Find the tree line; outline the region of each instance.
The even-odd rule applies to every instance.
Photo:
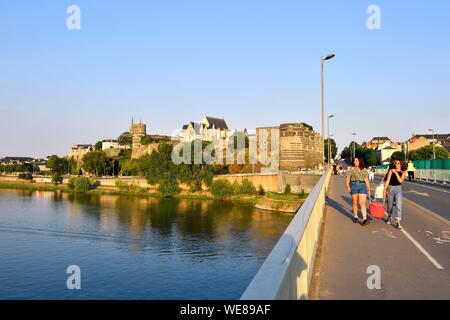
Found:
[[[364,161],[366,165],[373,166],[378,164],[376,156],[376,151],[370,148],[364,147],[355,142],[351,142],[349,146],[345,147],[341,153],[341,158],[350,160],[353,156],[353,148],[355,148],[355,153],[356,157],[361,157]],[[412,151],[407,154],[401,151],[396,151],[391,155],[391,159],[412,160],[412,161],[425,160],[430,160],[434,158],[433,153],[433,145],[429,145]],[[435,146],[435,159],[445,159],[449,158],[449,153],[447,149],[440,146]]]

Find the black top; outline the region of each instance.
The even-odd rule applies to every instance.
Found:
[[[401,184],[398,179],[397,177],[398,176],[393,173],[392,172],[391,178],[389,184],[391,186],[396,186],[401,185]],[[398,173],[401,178],[403,174],[403,172],[402,171],[397,171],[397,173]]]

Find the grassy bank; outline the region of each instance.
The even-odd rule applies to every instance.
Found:
[[[294,194],[284,195],[286,194],[272,193],[268,192],[264,196],[258,195],[237,195],[225,200],[227,202],[252,205],[267,210],[294,212],[293,208],[300,206],[303,201],[307,196],[307,194],[301,196]],[[35,191],[62,191],[68,193],[77,193],[69,189],[63,185],[56,185],[45,183],[36,183],[23,181],[5,182],[0,182],[0,189],[9,189]],[[100,195],[135,196],[142,197],[151,197],[162,198],[161,194],[155,191],[141,188],[136,191],[123,190],[112,187],[98,187],[88,191],[85,194]],[[193,193],[183,191],[174,197],[175,199],[208,200],[216,200],[209,192]]]
[[[0,189],[14,189],[19,190],[40,191],[66,191],[66,187],[59,185],[55,186],[55,185],[43,183],[21,182],[17,181],[19,182],[0,182]]]

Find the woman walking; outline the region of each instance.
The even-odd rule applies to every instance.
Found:
[[[395,200],[396,216],[396,226],[398,229],[402,229],[400,222],[402,218],[402,188],[401,186],[407,174],[407,167],[405,163],[401,160],[394,160],[393,162],[394,168],[389,170],[386,181],[384,189],[384,193],[387,197],[388,201],[388,205],[387,214],[388,212],[387,224],[391,224],[391,217],[393,212],[394,206],[394,202]]]
[[[370,167],[369,170],[369,181],[373,181],[375,176],[375,171],[374,167]]]
[[[369,222],[367,219],[367,210],[366,206],[367,196],[370,195],[370,185],[368,177],[368,172],[365,168],[362,158],[355,157],[353,160],[352,167],[348,170],[347,175],[346,181],[347,191],[351,194],[352,200],[352,205],[354,217],[353,222],[356,223],[358,222],[358,201],[360,206],[363,219],[362,225],[365,226],[369,224]]]

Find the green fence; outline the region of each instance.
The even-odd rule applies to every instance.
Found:
[[[429,169],[446,170],[450,170],[450,159],[438,159],[434,160],[426,160],[414,161],[414,166],[415,164],[416,169]]]
[[[446,170],[450,170],[450,159],[437,159],[435,160],[425,160],[413,161],[414,165],[416,169],[427,169]],[[379,165],[375,168],[378,169],[387,169],[388,165]]]

